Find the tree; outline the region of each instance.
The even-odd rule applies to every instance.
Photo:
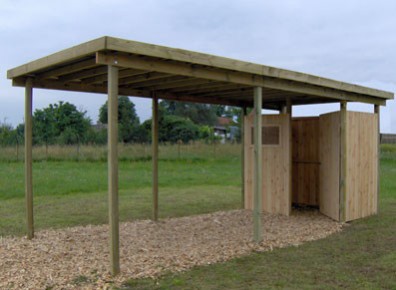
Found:
[[[139,130],[139,126],[140,122],[138,117],[136,113],[135,106],[133,102],[131,102],[129,98],[125,96],[120,96],[118,99],[118,113],[119,133],[119,137],[121,141],[126,142],[137,142],[137,130]],[[108,101],[103,105],[102,105],[99,111],[99,121],[104,124],[108,123]]]
[[[12,145],[17,144],[17,133],[9,123],[3,122],[4,123],[0,123],[0,145],[3,146],[8,146]]]
[[[86,111],[78,110],[73,104],[66,102],[60,102],[56,104],[50,104],[49,107],[39,110],[35,110],[33,117],[33,135],[35,143],[46,144],[46,145],[55,143],[66,144],[72,144],[81,143],[85,141],[84,139],[86,134],[90,127],[91,121],[86,115]]]
[[[159,121],[159,137],[158,135],[159,142],[165,142],[176,143],[180,140],[184,143],[188,143],[189,141],[199,139],[199,127],[195,124],[189,119],[178,116],[166,115],[164,116],[160,114]],[[152,120],[150,119],[142,123],[140,127],[140,142],[151,142],[151,130]]]
[[[162,108],[165,115],[172,115],[190,119],[194,123],[198,125],[207,125],[214,126],[217,120],[216,109],[213,105],[206,104],[202,104],[183,102],[170,101],[166,100],[162,100],[160,103],[160,107]]]
[[[178,116],[164,116],[164,117],[159,125],[159,142],[168,142],[175,143],[180,140],[184,143],[188,143],[189,141],[198,139],[199,135],[199,127],[195,124],[189,119]]]

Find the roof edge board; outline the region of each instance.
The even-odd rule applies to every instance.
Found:
[[[51,66],[55,66],[61,64],[66,61],[72,61],[79,58],[87,56],[101,50],[104,50],[106,46],[107,37],[105,36],[65,49],[49,55],[27,63],[9,70],[7,72],[7,78],[10,79],[34,72]]]

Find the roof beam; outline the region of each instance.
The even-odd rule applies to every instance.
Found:
[[[176,62],[169,62],[158,59],[154,59],[142,58],[137,56],[120,54],[115,55],[103,52],[96,52],[96,63],[106,65],[115,65],[121,67],[148,70],[172,74],[205,79],[226,82],[251,86],[269,88],[279,90],[305,94],[314,95],[327,98],[350,101],[356,101],[374,104],[384,105],[386,101],[381,99],[364,95],[347,92],[339,90],[311,85],[305,83],[290,81],[282,79],[271,78],[260,75],[231,71],[208,69],[202,66]]]
[[[32,83],[32,87],[42,89],[50,89],[70,91],[107,94],[107,86],[103,85],[91,85],[75,82],[66,83],[55,80],[41,80],[33,79]],[[233,106],[238,106],[242,107],[250,104],[249,101],[237,100],[233,100],[214,97],[206,97],[198,98],[193,96],[182,94],[177,94],[163,91],[165,92],[156,92],[156,96],[161,99],[165,99],[179,101],[212,104],[228,105]],[[121,95],[139,97],[151,98],[152,94],[150,90],[139,90],[131,88],[119,87],[119,94]],[[16,78],[12,80],[14,86],[24,87],[26,82],[25,78]]]

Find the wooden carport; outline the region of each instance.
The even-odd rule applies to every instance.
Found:
[[[27,222],[28,238],[34,237],[33,217],[32,160],[32,96],[33,88],[108,94],[108,182],[111,271],[114,275],[120,271],[119,258],[118,192],[117,117],[118,95],[153,98],[153,219],[157,220],[158,202],[158,117],[158,98],[163,99],[203,103],[228,105],[241,107],[244,113],[247,107],[254,107],[254,208],[253,213],[255,242],[261,241],[261,173],[262,167],[261,150],[261,112],[262,108],[279,110],[291,114],[293,105],[313,104],[337,102],[341,104],[341,116],[345,116],[347,102],[361,102],[375,105],[375,113],[379,114],[379,105],[385,105],[386,100],[394,98],[392,93],[341,82],[306,74],[200,53],[126,40],[109,37],[101,37],[9,70],[7,76],[15,86],[25,87],[25,171]],[[345,122],[341,122],[340,134],[341,142],[346,139]],[[345,175],[345,157],[341,161],[341,175]],[[345,184],[340,182],[341,192],[345,191]],[[341,145],[341,155],[345,155],[345,150]]]

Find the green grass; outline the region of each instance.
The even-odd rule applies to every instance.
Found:
[[[158,279],[126,280],[122,289],[396,289],[396,150],[391,146],[382,149],[381,158],[381,182],[380,211],[379,215],[352,222],[343,232],[318,241],[307,243],[298,247],[285,248],[263,253],[255,253],[245,257],[214,265],[197,267],[189,271],[177,274],[167,274]],[[226,151],[218,150],[216,154],[205,158],[204,152],[185,146],[184,157],[163,152],[163,158],[160,162],[160,217],[181,216],[236,208],[240,207],[240,170],[239,147],[234,147]],[[107,222],[107,170],[106,163],[99,161],[86,161],[74,162],[67,157],[58,159],[67,161],[43,161],[34,163],[34,180],[36,229],[89,224],[99,224]],[[120,164],[120,215],[122,221],[149,218],[151,214],[151,162],[128,155]],[[23,235],[25,231],[23,188],[23,162],[6,161],[0,164],[0,235]],[[85,277],[77,277],[74,283],[78,285],[87,283]]]
[[[107,165],[103,162],[42,161],[34,163],[33,170],[34,176],[34,199],[35,225],[36,229],[93,224],[102,224],[107,222]],[[211,212],[226,209],[234,209],[240,207],[241,194],[240,159],[231,156],[230,158],[204,159],[200,158],[164,160],[159,161],[159,191],[160,217],[172,217]],[[151,218],[151,161],[132,162],[123,160],[119,165],[120,209],[120,219],[124,221]],[[0,235],[23,235],[25,230],[23,162],[2,162],[0,168]]]

